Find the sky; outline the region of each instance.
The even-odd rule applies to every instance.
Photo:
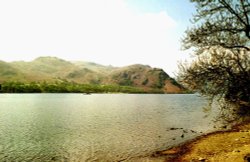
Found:
[[[173,76],[177,71],[177,61],[189,59],[189,52],[185,51],[181,51],[181,40],[184,36],[184,32],[187,28],[192,26],[190,20],[195,12],[195,6],[187,0],[21,0],[0,0],[0,60],[7,61],[19,61],[17,60],[30,61],[41,56],[53,56],[72,61],[88,61],[98,63],[105,65],[119,66],[124,66],[134,64],[144,64],[164,69],[169,75]]]

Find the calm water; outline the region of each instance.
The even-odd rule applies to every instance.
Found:
[[[133,157],[148,155],[155,151],[164,149],[175,144],[199,135],[201,131],[204,132],[211,130],[213,125],[211,122],[213,114],[206,118],[202,108],[207,105],[207,101],[203,98],[193,95],[159,95],[115,94],[95,94],[91,95],[73,94],[0,94],[0,161],[105,161],[111,161],[128,160]]]

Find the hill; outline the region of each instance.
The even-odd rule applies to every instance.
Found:
[[[186,90],[166,73],[162,69],[149,67],[151,66],[138,64],[122,67],[106,66],[90,62],[82,62],[84,61],[72,62],[68,61],[54,57],[40,57],[30,62],[18,61],[9,63],[0,61],[0,82],[9,81],[18,81],[27,83],[34,82],[44,82],[44,81],[52,83],[54,82],[63,81],[72,82],[80,84],[110,85],[127,86],[139,88],[145,91],[157,91],[165,93],[182,93]]]

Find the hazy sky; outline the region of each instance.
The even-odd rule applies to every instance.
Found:
[[[29,61],[40,56],[54,56],[69,60],[75,60],[90,61],[106,65],[121,66],[139,63],[162,68],[171,75],[176,71],[178,60],[188,58],[188,53],[180,50],[181,46],[180,39],[184,36],[184,32],[191,24],[189,21],[195,11],[194,5],[187,0],[0,0],[0,60],[8,61],[21,60]]]

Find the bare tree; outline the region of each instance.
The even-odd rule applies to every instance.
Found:
[[[196,3],[197,13],[194,17],[193,21],[196,25],[192,28],[186,31],[186,36],[183,41],[184,50],[185,49],[193,48],[197,58],[190,64],[179,64],[179,80],[190,89],[212,97],[218,96],[227,102],[231,102],[238,103],[238,115],[244,109],[250,111],[250,33],[250,25],[249,21],[250,11],[250,4],[249,0],[192,0],[190,1]]]
[[[180,64],[179,67],[180,70],[178,75],[181,82],[188,87],[193,90],[212,97],[219,96],[227,99],[233,101],[239,101],[250,102],[250,56],[247,50],[232,50],[216,47],[210,49],[210,50],[199,55],[195,61],[190,64]]]
[[[193,21],[196,25],[196,26],[186,31],[186,36],[184,40],[184,48],[187,49],[193,47],[197,48],[196,54],[199,54],[213,46],[220,46],[228,49],[243,48],[249,51],[250,42],[250,19],[250,0],[192,0],[190,1],[196,3],[197,13],[194,17]]]

